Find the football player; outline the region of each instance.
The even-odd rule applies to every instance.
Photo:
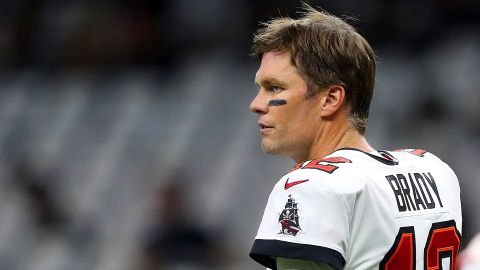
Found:
[[[462,223],[459,186],[457,178],[449,166],[427,151],[416,149],[408,149],[393,151],[378,151],[371,147],[364,136],[367,125],[370,102],[373,94],[376,65],[376,57],[369,43],[348,23],[336,17],[307,6],[300,19],[279,18],[266,23],[254,37],[253,52],[261,61],[255,80],[259,91],[249,107],[257,115],[261,136],[261,147],[265,153],[288,155],[298,164],[277,182],[268,200],[250,255],[257,262],[271,269],[291,270],[330,269],[455,269],[461,235]]]

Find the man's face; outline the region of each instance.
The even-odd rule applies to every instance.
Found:
[[[291,157],[296,160],[308,155],[321,119],[318,106],[315,106],[319,95],[305,100],[307,93],[307,86],[305,81],[296,67],[292,65],[290,52],[268,52],[263,55],[259,69],[256,74],[255,82],[259,87],[259,92],[250,105],[250,110],[259,115],[259,123],[262,140],[262,150],[271,154],[284,154]]]

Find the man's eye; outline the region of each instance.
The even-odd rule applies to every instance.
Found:
[[[283,89],[283,88],[276,86],[272,86],[272,88],[271,88],[274,93],[279,93],[284,90]]]

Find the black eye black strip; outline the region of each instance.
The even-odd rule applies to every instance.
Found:
[[[279,106],[287,104],[287,101],[283,99],[273,99],[268,102],[268,106]]]

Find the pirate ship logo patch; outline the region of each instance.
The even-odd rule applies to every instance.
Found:
[[[279,234],[290,235],[296,236],[301,229],[299,222],[298,205],[295,201],[290,194],[288,200],[282,212],[280,213],[279,220],[281,227]]]

